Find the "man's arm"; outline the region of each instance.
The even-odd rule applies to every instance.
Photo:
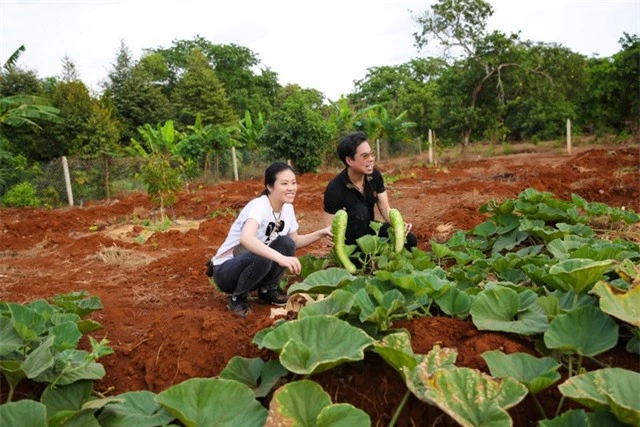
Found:
[[[384,221],[390,224],[391,222],[389,216],[389,211],[391,209],[386,191],[378,194],[378,198],[377,205],[379,210],[381,214],[384,219]],[[412,230],[412,224],[405,221],[405,232],[408,233]]]
[[[378,197],[376,204],[381,215],[385,222],[390,223],[389,212],[391,208],[389,202],[388,196],[386,191],[382,192],[383,193],[378,193],[377,197]]]

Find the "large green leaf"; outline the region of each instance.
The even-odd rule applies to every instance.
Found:
[[[350,292],[341,289],[337,289],[330,294],[327,298],[319,301],[309,303],[304,307],[302,308],[298,314],[298,318],[302,318],[310,316],[323,315],[331,315],[339,317],[341,314],[345,314],[350,312],[355,302],[355,296]]]
[[[561,364],[554,359],[549,357],[537,358],[525,353],[513,353],[508,355],[498,350],[483,352],[482,357],[486,362],[493,377],[512,377],[527,387],[532,394],[536,394],[541,391],[547,388],[559,380],[561,376],[557,371]]]
[[[240,427],[264,425],[267,415],[267,411],[255,398],[253,391],[245,385],[233,380],[219,379],[193,378],[171,387],[156,396],[155,400],[188,427],[203,426],[236,426]]]
[[[303,380],[287,384],[276,391],[269,407],[269,413],[266,425],[274,426],[281,425],[299,426],[336,427],[342,426],[347,427],[365,427],[371,425],[369,416],[363,411],[348,404],[332,404],[329,394],[325,392],[319,384],[309,380]]]
[[[220,378],[234,380],[242,383],[253,389],[256,397],[263,397],[267,395],[278,381],[289,372],[276,360],[271,360],[266,363],[260,358],[246,358],[239,356],[234,356],[220,374]]]
[[[103,378],[106,372],[102,364],[86,360],[90,357],[87,352],[78,350],[66,350],[55,356],[55,369],[46,370],[33,379],[38,382],[53,383],[60,385],[66,385],[83,379],[98,380]]]
[[[76,348],[80,339],[82,338],[82,334],[75,322],[65,322],[54,326],[49,329],[49,334],[55,337],[54,343],[54,347],[59,351]]]
[[[288,290],[289,295],[299,292],[314,294],[329,294],[334,290],[343,286],[355,278],[344,269],[333,267],[325,270],[317,271],[309,275],[303,282],[292,285]]]
[[[550,420],[541,420],[539,423],[539,427],[614,427],[622,427],[625,425],[618,421],[612,413],[603,411],[588,413],[581,409],[579,410],[570,410],[555,418]]]
[[[375,341],[361,329],[351,326],[346,322],[332,316],[313,316],[285,323],[267,334],[262,340],[262,346],[280,353],[280,361],[285,368],[295,373],[305,375],[318,373],[329,369],[344,362],[360,360],[364,359],[364,351]]]
[[[14,328],[12,320],[4,316],[0,316],[0,357],[11,353],[17,350],[25,344],[23,339]]]
[[[54,341],[54,337],[50,336],[43,341],[38,347],[28,355],[22,363],[21,367],[25,374],[28,378],[35,379],[42,374],[54,366],[55,361],[51,349]]]
[[[20,324],[26,326],[31,331],[35,332],[36,335],[40,335],[44,333],[46,329],[46,320],[44,316],[29,307],[13,303],[8,303],[8,306],[11,312],[11,315],[15,324]]]
[[[591,357],[613,348],[618,340],[618,324],[596,307],[585,306],[565,314],[557,316],[550,324],[548,329],[544,334],[544,343],[547,348]]]
[[[507,410],[521,401],[528,394],[525,386],[511,378],[495,379],[479,371],[468,368],[438,369],[433,374],[429,374],[426,361],[419,364],[407,378],[407,385],[414,395],[425,402],[437,406],[462,426],[512,426],[512,421]]]
[[[461,291],[455,287],[451,287],[441,296],[435,298],[435,302],[444,313],[450,316],[458,316],[463,317],[468,315],[472,301],[470,296],[466,293]]]
[[[136,391],[121,394],[115,397],[124,401],[106,406],[99,415],[98,420],[102,427],[136,426],[137,427],[150,427],[166,425],[176,418],[154,400],[156,394],[149,391]]]
[[[529,290],[524,291],[519,294],[515,291],[509,288],[501,286],[496,286],[481,292],[472,304],[470,310],[473,322],[479,330],[487,330],[508,332],[524,335],[532,335],[543,333],[548,327],[546,315],[535,299],[535,294]]]
[[[272,425],[291,425],[312,426],[316,425],[317,418],[322,409],[332,404],[331,397],[324,391],[320,385],[315,382],[308,380],[303,380],[286,384],[278,389],[274,394],[273,398],[270,403],[267,424]]]
[[[626,292],[621,291],[602,281],[600,281],[593,287],[592,292],[600,297],[600,306],[601,310],[610,315],[637,327],[640,327],[640,286],[636,286],[632,287]]]
[[[549,269],[549,275],[557,277],[565,283],[576,293],[582,293],[590,289],[595,283],[603,278],[603,273],[610,269],[616,262],[612,260],[596,261],[588,259],[569,259],[560,262]]]
[[[419,355],[415,355],[411,346],[411,338],[409,333],[405,331],[401,331],[392,333],[384,337],[379,341],[374,344],[374,351],[378,353],[383,359],[404,377],[405,375],[405,370],[412,371],[423,357]]]
[[[62,308],[67,312],[78,314],[81,318],[92,312],[103,308],[100,298],[96,296],[89,296],[88,291],[82,290],[84,291],[76,291],[61,295],[58,295],[52,298],[52,302],[56,305]]]
[[[635,426],[640,425],[640,377],[640,373],[620,368],[605,368],[572,377],[559,386],[560,393],[594,410],[610,410],[620,422]]]
[[[47,427],[46,413],[46,409],[44,405],[38,402],[31,400],[25,399],[17,402],[11,402],[0,405],[0,426],[18,426],[41,427]]]
[[[76,411],[80,410],[82,406],[91,396],[93,385],[92,381],[86,380],[84,381],[78,381],[70,385],[53,387],[49,386],[44,390],[40,400],[47,408],[48,419],[60,411]]]
[[[368,414],[362,410],[346,403],[341,403],[339,404],[333,404],[323,408],[317,418],[317,427],[366,427],[371,426],[371,420]]]

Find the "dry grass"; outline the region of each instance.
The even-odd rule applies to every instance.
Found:
[[[433,236],[434,240],[438,242],[446,242],[451,236],[455,230],[454,224],[450,223],[444,223],[438,225]]]
[[[133,299],[136,305],[145,304],[157,304],[161,302],[160,293],[160,283],[155,283],[150,286],[143,286],[137,285],[132,288],[133,294]]]
[[[119,266],[126,269],[139,267],[142,266],[147,265],[154,260],[154,258],[144,253],[139,252],[119,247],[115,243],[112,246],[108,247],[101,245],[101,248],[97,255],[98,259],[106,264]]]

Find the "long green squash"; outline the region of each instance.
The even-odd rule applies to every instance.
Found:
[[[342,209],[337,211],[333,218],[331,230],[333,235],[334,250],[337,257],[340,262],[347,271],[352,274],[356,272],[356,267],[347,255],[346,250],[345,238],[348,219],[348,213]]]
[[[389,212],[389,217],[391,226],[393,230],[394,240],[393,244],[394,250],[397,253],[401,252],[405,244],[405,224],[403,220],[402,216],[398,210],[392,207]]]

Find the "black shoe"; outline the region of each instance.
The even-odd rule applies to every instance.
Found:
[[[213,264],[210,258],[206,264],[206,276],[213,278]]]
[[[231,296],[229,307],[231,311],[241,317],[245,317],[251,310],[251,309],[246,297]]]
[[[259,298],[263,301],[277,306],[283,306],[287,304],[288,298],[287,294],[282,291],[279,287],[267,290],[265,289],[260,289],[258,293]]]

